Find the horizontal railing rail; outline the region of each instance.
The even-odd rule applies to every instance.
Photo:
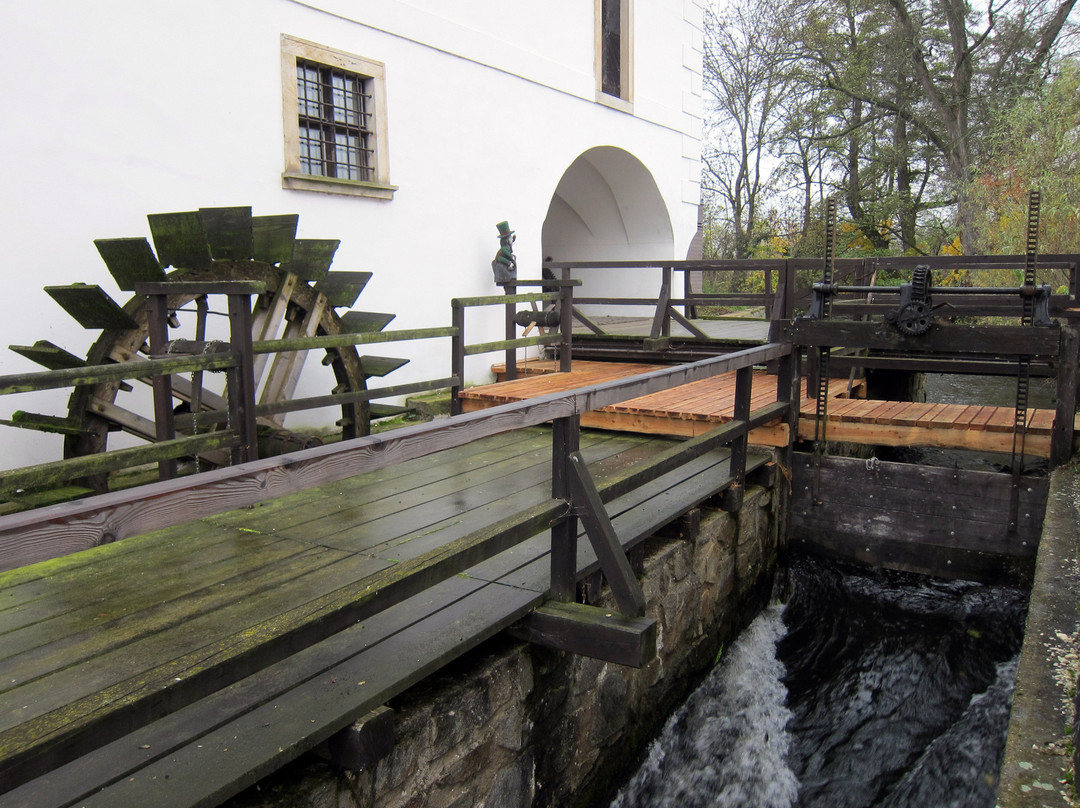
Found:
[[[234,330],[231,343],[214,343],[212,352],[198,352],[210,346],[185,340],[168,341],[163,324],[159,324],[157,350],[148,358],[0,376],[0,397],[111,382],[148,381],[155,387],[154,420],[138,418],[138,435],[150,444],[0,471],[0,494],[28,502],[25,492],[55,487],[157,462],[161,479],[177,474],[176,461],[186,457],[212,457],[217,464],[231,458],[234,463],[257,458],[256,419],[293,412],[421,394],[460,385],[460,378],[453,376],[318,396],[256,403],[254,385],[240,383],[253,356],[269,354],[454,337],[457,332],[451,327],[353,333],[252,341],[250,327]],[[177,374],[223,371],[229,374],[224,401],[226,409],[201,409],[196,413],[175,413],[171,384],[162,383]],[[63,435],[78,429],[67,419],[55,416],[34,416],[16,410],[10,423],[17,426],[29,420]],[[233,287],[227,283],[206,287],[206,292],[226,294],[240,301],[229,305],[237,311],[250,304],[251,283]],[[167,305],[159,301],[148,309],[163,320],[168,314]],[[150,284],[146,294],[162,297],[162,290]],[[87,492],[79,487],[70,489],[71,496]],[[194,434],[209,428],[216,429],[212,434]],[[171,294],[174,284],[165,288]]]
[[[504,294],[458,298],[451,300],[452,316],[451,373],[456,382],[450,387],[451,415],[461,414],[460,393],[465,381],[465,358],[500,351],[504,352],[504,374],[507,381],[517,378],[517,351],[533,347],[558,346],[561,371],[570,371],[572,335],[573,289],[580,281],[560,281],[547,279],[539,281],[518,280],[503,284]],[[469,309],[502,305],[504,309],[504,339],[471,344],[466,341],[466,311]],[[528,337],[529,327],[521,337],[517,336],[517,327],[526,327],[517,322],[517,304],[547,304],[548,310],[541,309],[526,313],[526,318],[534,318],[532,325],[537,326],[541,332],[538,336]],[[558,287],[558,292],[517,293],[517,286]],[[547,331],[551,326],[547,315],[549,311],[553,314],[558,329]]]
[[[585,277],[595,270],[658,270],[662,272],[661,288],[656,298],[577,295],[576,305],[656,306],[656,314],[650,339],[662,338],[670,333],[671,321],[679,321],[677,307],[682,307],[684,316],[693,320],[699,306],[765,307],[765,317],[770,320],[788,320],[809,307],[813,283],[819,279],[824,263],[824,258],[791,258],[787,259],[666,260],[547,262],[543,267],[567,280],[570,276]],[[1023,269],[1026,259],[1024,255],[994,256],[882,256],[863,258],[837,258],[833,264],[833,279],[838,283],[852,282],[851,286],[871,286],[876,277],[885,271],[909,271],[920,265],[929,265],[932,271],[1001,270]],[[1038,256],[1038,270],[1058,270],[1068,274],[1068,284],[1066,293],[1055,292],[1050,298],[1050,312],[1058,315],[1080,307],[1077,266],[1080,262],[1079,254],[1047,254]],[[758,272],[764,276],[763,292],[704,292],[702,279],[705,272],[717,273]],[[954,316],[967,316],[976,313],[992,316],[1014,316],[1021,304],[972,294],[961,299],[943,297],[955,309]],[[880,313],[881,309],[869,309],[863,293],[861,301],[851,293],[836,300],[846,313],[858,315]],[[585,314],[575,309],[575,318],[596,335],[606,335],[605,331]],[[681,298],[674,297],[671,272],[683,272],[683,293]],[[935,294],[946,296],[959,287],[953,286],[935,286]],[[688,330],[694,338],[704,336],[691,326]]]
[[[789,345],[771,344],[637,376],[459,415],[446,421],[417,424],[376,435],[306,449],[179,478],[0,517],[0,567],[9,568],[229,510],[462,445],[484,437],[565,418],[661,390],[791,356]],[[738,425],[722,427],[724,440],[736,440],[751,429],[749,422],[738,419]],[[767,411],[769,420],[783,417],[788,405]],[[783,400],[790,401],[790,390]]]

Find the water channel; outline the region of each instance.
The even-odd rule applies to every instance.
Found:
[[[787,570],[784,603],[770,606],[727,648],[711,673],[668,722],[639,769],[612,803],[612,808],[744,808],[877,808],[993,808],[1027,604],[1025,589],[944,580],[798,557]],[[1016,405],[1015,378],[926,374],[926,400],[952,404]],[[1001,468],[1002,458],[932,449],[889,450],[895,460],[988,469]],[[1055,390],[1051,381],[1032,378],[1028,406],[1053,408]]]
[[[994,800],[1027,601],[1025,590],[942,580],[796,558],[789,571],[786,604],[770,606],[726,649],[712,673],[668,722],[641,767],[612,804],[614,808],[655,806],[756,808],[885,806],[991,808]]]

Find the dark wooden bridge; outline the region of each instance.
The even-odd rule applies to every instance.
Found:
[[[573,360],[571,265],[557,291],[459,301],[450,335],[455,341],[454,388],[461,391],[464,356],[495,350],[511,352],[509,376],[518,375],[514,352],[527,345],[556,346],[562,373],[530,376],[454,398],[479,407],[445,420],[0,517],[4,572],[0,579],[0,805],[215,805],[294,757],[338,739],[338,733],[407,687],[509,626],[532,641],[637,666],[655,653],[655,623],[643,617],[644,599],[627,553],[664,525],[706,500],[736,510],[750,475],[794,472],[794,515],[810,533],[825,534],[838,524],[827,504],[856,513],[827,481],[845,479],[825,451],[830,431],[840,432],[847,406],[878,427],[905,429],[900,402],[861,403],[849,367],[1005,372],[1019,363],[1059,376],[1059,402],[1047,436],[1050,458],[1071,454],[1074,439],[1076,341],[1069,327],[1022,324],[983,332],[941,321],[926,335],[896,335],[885,323],[772,320],[773,342],[749,348],[695,326],[692,309],[716,298],[688,290],[680,300],[672,292],[672,265],[661,266],[662,284],[647,335],[636,335],[641,360],[661,356],[678,363],[613,371],[580,380],[593,366]],[[1030,560],[1040,491],[1028,475],[995,475],[994,545],[972,545],[991,521],[956,519],[962,537],[934,538],[942,562],[1001,555]],[[561,302],[559,331],[470,347],[464,341],[463,310],[473,305],[551,304]],[[168,373],[200,367],[245,367],[243,350],[210,356],[104,366],[101,374]],[[997,414],[965,410],[938,417],[923,404],[909,428],[929,432],[995,432]],[[863,560],[914,569],[916,561],[890,530],[869,538]],[[769,284],[793,284],[795,270],[773,267],[765,296],[744,301],[789,316],[795,293]],[[1015,410],[1007,435],[1025,435],[1019,458],[1034,454],[1047,417],[1024,409],[1020,433]],[[602,575],[619,606],[608,613],[578,602],[579,588],[596,589]],[[985,481],[957,473],[938,505],[950,508]],[[583,313],[602,353],[626,342]],[[890,512],[892,523],[910,532],[911,499]],[[162,441],[173,459],[201,437]],[[789,455],[799,437],[813,439],[816,453]],[[888,506],[848,520],[851,533]],[[217,445],[251,446],[251,438],[227,435]],[[865,468],[893,488],[890,468]],[[942,492],[944,477],[930,475],[926,490]],[[1077,308],[1072,292],[1054,311]],[[330,345],[331,337],[312,337],[306,347]],[[604,432],[580,430],[593,417]],[[1061,258],[1075,277],[1076,256]],[[100,371],[81,367],[74,380]],[[885,442],[881,428],[866,440]]]

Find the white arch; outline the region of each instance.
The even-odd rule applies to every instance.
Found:
[[[670,214],[652,175],[637,157],[618,147],[602,146],[585,151],[565,170],[550,201],[542,232],[543,257],[556,261],[595,261],[672,259],[674,240]],[[604,270],[584,273],[585,284],[574,294],[586,296],[656,297],[659,287],[659,271]]]

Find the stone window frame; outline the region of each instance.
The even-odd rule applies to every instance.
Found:
[[[281,34],[281,59],[285,166],[282,176],[282,188],[390,200],[397,189],[390,181],[385,81],[385,67],[383,63],[288,35]],[[364,78],[373,97],[374,113],[374,181],[345,179],[302,173],[300,162],[299,105],[297,89],[297,63],[298,59],[346,71]]]
[[[628,113],[633,113],[633,65],[634,61],[633,30],[633,0],[594,0],[594,34],[596,97],[597,102]],[[618,38],[619,56],[618,60],[619,72],[619,91],[617,95],[604,91],[604,60],[605,48],[604,25],[604,6],[608,3],[617,3],[619,8],[619,34]]]

